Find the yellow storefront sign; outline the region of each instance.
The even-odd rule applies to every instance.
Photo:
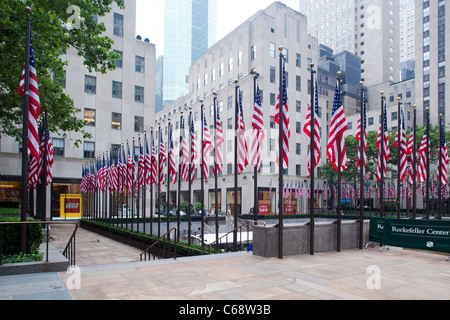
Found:
[[[77,195],[63,194],[60,196],[61,204],[61,213],[60,217],[63,218],[82,218],[82,195]]]

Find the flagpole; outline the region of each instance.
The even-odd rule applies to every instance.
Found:
[[[427,201],[426,208],[426,219],[430,219],[430,116],[429,112],[430,108],[428,106],[426,109],[427,116],[426,117],[427,121],[426,125],[427,135],[427,144],[426,148],[427,166],[426,189],[426,197]]]
[[[284,47],[280,46],[279,49],[280,52],[279,57],[279,65],[280,70],[279,75],[280,75],[279,80],[279,112],[279,190],[278,188],[279,196],[279,218],[278,231],[279,235],[278,242],[278,258],[283,260],[283,243],[284,221],[284,199],[283,195],[284,177],[283,163],[284,161],[284,150],[283,146],[284,140],[284,102],[285,98],[284,95],[284,91],[283,76],[284,78],[283,61],[284,58],[283,53]]]
[[[384,103],[385,99],[384,95],[384,91],[381,91],[381,130],[380,163],[380,168],[381,166],[380,173],[381,178],[380,181],[380,217],[384,217],[384,184],[384,150],[385,140],[384,136],[385,132],[384,133],[385,128],[384,123],[386,119],[384,119]]]
[[[255,165],[254,170],[254,208],[253,212],[254,216],[254,221],[258,220],[259,209],[258,180],[258,167],[259,166]],[[255,69],[253,69],[251,74],[255,75],[253,80],[254,86],[254,105],[256,105],[257,93],[257,79],[259,78],[259,74],[257,73]],[[254,224],[257,225],[257,223]],[[259,145],[259,140],[258,143]]]
[[[397,98],[398,102],[398,128],[397,132],[398,136],[397,140],[398,148],[398,154],[397,175],[397,219],[400,219],[401,214],[400,213],[401,210],[400,199],[401,167],[401,142],[402,126],[401,111],[402,99],[403,98],[399,97]]]
[[[204,115],[204,105],[203,100],[200,100],[201,104],[201,158],[201,189],[201,193],[200,197],[201,203],[201,242],[202,249],[204,246],[204,177],[205,179],[204,172],[204,165],[205,167],[204,158],[204,120],[205,122]]]
[[[170,228],[170,217],[169,213],[170,205],[170,154],[171,150],[170,149],[171,143],[170,139],[171,129],[171,118],[168,118],[168,141],[166,150],[167,158],[167,193],[166,198],[167,203],[166,207],[167,215],[167,233],[169,232]]]
[[[443,143],[442,145],[443,135],[446,133],[443,129],[443,114],[440,114],[439,117],[440,144],[439,151],[439,165],[438,170],[439,174],[438,185],[438,219],[440,220],[442,219],[442,215],[441,213],[443,208],[442,207],[442,194],[441,196],[442,188],[442,182],[441,184],[442,176],[442,164],[443,166],[442,159],[442,153]]]
[[[142,208],[143,222],[143,233],[146,234],[145,229],[146,231],[146,199],[147,183],[146,179],[147,175],[147,151],[149,152],[150,160],[151,163],[151,157],[150,150],[148,150],[147,133],[146,129],[144,132],[145,148],[143,152],[144,154],[144,171],[143,169],[144,177],[142,195],[142,200],[143,204]]]
[[[156,191],[157,197],[156,202],[158,206],[157,210],[158,214],[158,238],[160,237],[160,233],[161,215],[161,174],[162,170],[161,165],[161,140],[162,138],[161,133],[162,135],[161,128],[161,123],[158,123],[158,162],[157,175],[158,175],[157,179],[158,183],[157,188],[157,193]]]
[[[213,94],[214,96],[214,128],[215,133],[214,146],[215,150],[214,155],[215,159],[214,163],[215,177],[214,176],[215,184],[215,207],[214,213],[215,213],[216,235],[216,250],[218,250],[219,242],[219,224],[218,217],[219,213],[218,208],[219,210],[218,203],[218,162],[217,151],[218,153],[217,146],[217,111],[218,113],[217,106],[217,94],[214,90]]]
[[[341,252],[341,230],[342,222],[341,217],[342,219],[341,208],[341,183],[342,169],[341,162],[342,164],[341,143],[341,139],[343,138],[340,133],[338,137],[337,136],[338,146],[337,150],[338,156],[338,164],[337,162],[338,170],[338,190],[337,217],[337,252]],[[339,97],[341,94],[341,78],[342,72],[338,71],[337,75],[338,75],[337,81],[338,85]]]
[[[314,206],[314,177],[315,159],[314,155],[315,145],[315,140],[314,138],[315,134],[314,129],[315,131],[315,116],[314,93],[314,75],[315,71],[313,70],[314,64],[310,63],[311,75],[311,118],[310,141],[310,158],[311,164],[310,168],[311,172],[311,184],[310,207],[310,255],[314,255],[314,235],[315,227]]]
[[[23,126],[22,149],[22,192],[21,215],[21,221],[24,222],[27,220],[28,199],[28,189],[27,185],[28,169],[28,134],[29,90],[29,74],[30,56],[31,26],[31,16],[32,11],[30,7],[26,6],[25,10],[27,14],[26,27],[26,37],[25,72],[24,104],[23,113]],[[20,230],[20,249],[22,253],[26,253],[26,225],[22,223]]]
[[[177,236],[177,242],[181,241],[180,240],[180,222],[181,202],[181,178],[182,180],[181,172],[182,152],[182,139],[183,135],[182,128],[184,128],[183,123],[183,111],[181,111],[180,122],[180,137],[179,144],[180,148],[179,153],[179,162],[178,187],[177,202],[178,206],[177,215],[177,225],[178,229]]]
[[[235,80],[235,138],[235,155],[234,153],[235,158],[234,187],[234,219],[233,242],[233,251],[237,251],[237,217],[238,213],[237,209],[238,187],[238,140],[239,116],[239,91],[238,80]]]
[[[191,201],[192,181],[191,177],[192,173],[192,151],[193,153],[192,146],[192,135],[191,131],[192,119],[192,107],[189,107],[190,112],[189,113],[189,122],[188,126],[190,134],[190,148],[189,159],[188,164],[189,162],[188,179],[188,206],[187,210],[188,226],[188,244],[190,247],[191,241]]]
[[[151,165],[150,170],[150,216],[150,234],[152,237],[153,233],[153,216],[154,212],[153,203],[153,158],[154,140],[154,136],[153,127],[151,127],[151,137],[150,141],[151,145],[150,158]]]
[[[417,109],[417,105],[413,105],[414,110],[414,114],[413,127],[414,132],[413,153],[412,157],[413,165],[413,191],[412,195],[413,201],[413,219],[416,219],[417,215],[417,205],[416,192],[417,184],[416,180],[417,172],[417,159],[416,132],[416,125],[417,125],[416,121]]]
[[[361,88],[360,91],[361,97],[360,101],[361,105],[361,120],[360,143],[360,225],[360,229],[359,236],[360,234],[359,244],[359,248],[363,250],[363,243],[364,239],[363,235],[364,219],[364,176],[365,154],[364,149],[365,137],[364,133],[366,129],[366,124],[365,120],[366,118],[364,106],[364,82],[360,80],[360,84]]]

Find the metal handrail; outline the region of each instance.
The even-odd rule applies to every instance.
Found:
[[[226,237],[228,237],[229,234],[233,233],[238,230],[242,228],[243,226],[247,225],[247,229],[248,228],[250,223],[262,223],[265,227],[266,225],[266,223],[265,222],[257,221],[246,221],[236,228],[230,231],[221,237],[219,239],[214,241],[208,245],[208,247],[210,250],[212,246],[216,244],[220,244],[221,240]],[[248,232],[247,234],[247,243],[248,241]],[[242,236],[241,239],[242,241]],[[237,239],[236,240],[237,242]]]
[[[5,225],[29,225],[40,224],[46,226],[46,263],[50,262],[49,261],[49,225],[74,225],[75,227],[69,240],[62,254],[68,259],[71,265],[75,265],[76,260],[75,241],[75,237],[79,227],[79,222],[53,221],[27,221],[25,222],[0,222],[0,267],[2,264],[2,227]]]
[[[165,241],[166,237],[168,238],[169,248],[170,246],[170,235],[172,231],[177,230],[178,230],[178,227],[174,227],[171,229],[163,235],[158,239],[151,245],[145,250],[140,254],[140,261],[142,261],[142,256],[145,255],[145,259],[147,257],[146,255],[155,245],[160,243],[163,239],[164,241],[164,248],[165,246]],[[175,255],[174,259],[176,260],[177,250],[177,240],[176,242],[177,237],[175,235],[174,239],[175,251]]]

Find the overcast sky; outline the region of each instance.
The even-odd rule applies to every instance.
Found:
[[[275,0],[217,0],[217,41],[221,39],[250,17],[259,10],[267,7]],[[164,0],[137,0],[137,20],[136,33],[142,36],[142,38],[149,38],[152,43],[156,44],[157,57],[163,54],[164,24]],[[286,5],[296,10],[299,10],[299,0],[282,0]]]

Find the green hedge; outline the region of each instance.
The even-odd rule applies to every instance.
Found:
[[[20,209],[14,208],[0,208],[0,217],[19,217],[21,213]]]
[[[143,243],[150,246],[158,240],[157,236],[145,234],[141,232],[131,231],[126,229],[111,225],[101,220],[93,220],[81,219],[81,225],[85,224],[96,228],[102,230],[118,235],[125,238]],[[177,242],[177,255],[182,256],[193,256],[213,254],[219,253],[215,249],[203,248],[201,246],[193,244],[189,245],[188,243],[182,242]],[[159,242],[156,246],[163,249],[163,242]],[[170,250],[174,251],[173,243],[173,239],[171,239],[171,243]],[[166,242],[166,249],[168,249],[168,245]]]
[[[13,225],[3,225],[2,230],[2,252],[4,256],[12,255],[16,255],[20,253],[20,230],[21,226],[17,224]],[[27,230],[26,237],[27,241],[26,248],[28,254],[39,254],[39,248],[43,241],[42,225],[38,224],[27,225]],[[20,218],[0,218],[0,222],[20,222]]]

